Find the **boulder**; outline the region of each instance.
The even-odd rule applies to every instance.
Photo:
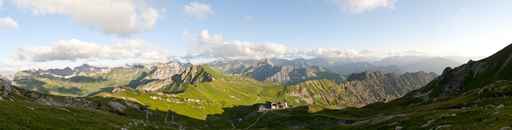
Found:
[[[128,108],[126,106],[118,102],[112,101],[108,103],[108,105],[111,109],[112,111],[120,114],[125,114],[125,110]]]

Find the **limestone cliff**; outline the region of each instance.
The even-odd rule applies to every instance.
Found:
[[[143,76],[142,80],[138,81],[141,84],[136,86],[138,89],[151,92],[158,91],[173,93],[181,92],[185,89],[183,85],[186,84],[194,84],[202,82],[208,82],[214,80],[213,76],[207,72],[203,66],[199,65],[186,64],[182,64],[174,62],[159,64],[153,66],[150,72]]]

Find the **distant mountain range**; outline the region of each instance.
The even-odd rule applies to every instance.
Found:
[[[219,95],[215,92],[210,92],[192,86],[208,84],[216,84],[223,87],[238,84],[255,84],[260,81],[264,84],[273,84],[282,88],[280,94],[272,99],[290,102],[292,106],[304,106],[313,105],[321,107],[338,109],[346,107],[360,107],[377,102],[386,102],[397,98],[428,83],[435,77],[435,73],[418,72],[410,73],[382,72],[378,71],[355,73],[345,76],[332,72],[325,68],[295,61],[274,59],[274,61],[266,60],[232,62],[215,62],[210,64],[196,65],[185,63],[173,62],[110,68],[87,65],[78,66],[72,69],[68,67],[63,69],[33,70],[22,71],[17,73],[13,81],[19,87],[48,94],[67,96],[77,96],[81,97],[113,92],[118,90],[141,91],[145,93],[154,93],[177,94],[188,93],[187,89],[192,89],[204,91],[209,94]],[[227,75],[213,68],[220,68],[232,73]],[[230,95],[234,97],[240,96]]]
[[[271,60],[269,58],[264,60],[252,60],[238,61],[234,61],[214,62],[209,64],[216,68],[223,70],[224,72],[242,76],[246,76],[261,81],[266,81],[284,84],[284,85],[288,85],[297,83],[308,80],[321,79],[339,80],[340,81],[344,79],[342,75],[335,73],[329,71],[322,67],[311,65],[304,63],[292,61],[275,59]]]
[[[353,73],[359,73],[367,71],[377,71],[391,73],[397,73],[416,72],[421,71],[428,72],[441,73],[445,67],[452,66],[457,66],[463,63],[446,58],[438,57],[416,56],[396,56],[394,57],[390,57],[375,61],[357,61],[333,58],[324,58],[302,59],[293,59],[289,60],[285,59],[275,59],[277,58],[258,60],[251,59],[243,60],[220,60],[209,63],[212,66],[222,70],[228,73],[237,74],[241,74],[250,67],[253,67],[266,61],[274,66],[293,66],[294,68],[298,68],[319,67],[330,73],[337,73],[343,75],[349,75]]]
[[[205,72],[204,68],[199,65],[185,64],[174,62],[146,65],[136,65],[124,67],[116,67],[112,68],[91,66],[86,64],[72,69],[68,67],[63,69],[33,70],[28,70],[19,72],[15,75],[14,82],[21,87],[42,92],[60,95],[77,96],[85,96],[103,91],[107,91],[117,87],[130,87],[130,88],[143,90],[149,92],[154,92],[156,91],[174,93],[183,91],[184,84],[193,84],[203,82],[212,81],[213,77],[209,74]]]

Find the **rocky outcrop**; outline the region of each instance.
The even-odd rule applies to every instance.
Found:
[[[286,91],[287,96],[298,98],[299,101],[310,105],[318,105],[340,107],[360,107],[377,102],[387,102],[398,98],[413,90],[417,89],[427,84],[436,77],[436,74],[423,72],[407,73],[400,75],[392,73],[372,72],[362,72],[364,73],[353,74],[345,81],[341,83],[338,83],[334,81],[324,80],[317,80],[307,81],[303,83],[289,87]]]
[[[111,102],[108,102],[108,106],[113,110],[111,111],[121,114],[125,114],[125,112],[127,108],[128,107],[118,102],[113,101],[109,101]]]

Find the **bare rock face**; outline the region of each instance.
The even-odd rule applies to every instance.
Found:
[[[289,87],[286,93],[290,96],[295,97],[309,104],[313,104],[329,106],[344,107],[360,107],[377,102],[387,102],[403,96],[407,93],[423,86],[427,84],[436,77],[436,73],[415,72],[417,73],[407,73],[400,75],[392,73],[372,72],[364,72],[362,73],[354,74],[349,77],[347,81],[339,83],[329,80],[313,80]]]
[[[214,79],[202,66],[198,65],[191,65],[191,66],[186,68],[185,71],[180,74],[179,73],[179,78],[176,78],[176,81],[181,81],[185,83],[198,84],[196,83],[205,82],[213,81]]]
[[[173,62],[169,62],[171,63],[166,63],[156,64],[156,65],[152,67],[152,71],[150,76],[147,77],[147,79],[151,79],[162,80],[170,79],[174,76],[183,72],[185,68],[186,67],[180,64],[181,63]]]
[[[213,76],[206,71],[204,67],[200,65],[184,64],[179,63],[175,62],[160,64],[153,66],[151,71],[141,82],[144,84],[138,88],[148,92],[163,91],[163,92],[176,93],[184,91],[184,84],[195,84],[203,82],[209,82],[214,80]]]

